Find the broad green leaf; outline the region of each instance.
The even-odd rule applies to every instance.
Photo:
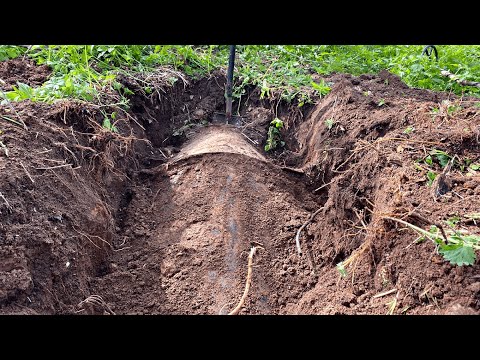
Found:
[[[431,166],[432,164],[433,166],[433,161],[431,156],[429,154],[425,159],[425,163]]]
[[[473,245],[480,244],[480,236],[472,234],[468,234],[470,235],[462,235],[462,238],[465,242]]]
[[[443,168],[447,165],[451,158],[451,156],[447,153],[443,151],[435,149],[433,149],[430,153],[430,154],[435,156],[437,159],[442,168]]]
[[[441,154],[436,155],[436,156],[442,168],[444,168],[449,162],[451,157]]]
[[[439,253],[443,255],[444,258],[452,264],[460,266],[467,265],[472,265],[475,263],[476,257],[473,247],[465,246],[462,244],[455,244],[453,245],[448,245],[440,246]]]

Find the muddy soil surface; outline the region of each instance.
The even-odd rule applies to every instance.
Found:
[[[446,173],[434,156],[430,166],[423,161],[434,148],[479,164],[480,111],[474,99],[460,99],[448,94],[408,88],[396,77],[384,71],[377,75],[352,76],[337,74],[325,78],[333,86],[330,94],[306,109],[260,100],[255,90],[241,103],[242,127],[208,124],[215,111],[223,111],[223,73],[198,81],[178,81],[171,87],[158,84],[158,91],[148,95],[126,78],[121,81],[135,92],[129,117],[119,115],[118,134],[101,128],[102,118],[94,105],[66,100],[51,105],[26,102],[15,103],[15,115],[9,106],[0,107],[0,115],[17,118],[26,128],[7,121],[0,122],[0,314],[226,314],[236,306],[245,288],[249,250],[256,246],[249,292],[239,314],[477,314],[480,310],[479,260],[472,266],[454,267],[437,254],[432,241],[414,243],[417,234],[384,217],[399,218],[424,228],[456,216],[458,226],[478,235],[478,221],[467,216],[478,212],[480,201],[479,171],[454,166]],[[263,150],[269,123],[276,115],[285,121],[285,147],[268,154]],[[0,62],[3,81],[16,76]],[[438,179],[429,185],[427,171],[438,173]],[[345,263],[346,277],[339,274],[337,263]],[[295,238],[302,226],[299,238],[302,254],[298,254]]]

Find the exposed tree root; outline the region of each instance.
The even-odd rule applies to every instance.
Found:
[[[237,315],[243,306],[247,297],[251,282],[253,267],[253,257],[255,254],[258,248],[264,249],[263,247],[259,246],[253,246],[250,251],[248,259],[248,266],[247,277],[244,292],[238,304],[237,305],[228,315]]]

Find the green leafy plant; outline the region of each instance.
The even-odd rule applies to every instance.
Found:
[[[435,157],[442,168],[444,168],[449,162],[452,158],[449,154],[443,151],[436,149],[432,149],[434,150],[430,151],[430,155],[436,156]],[[431,165],[433,164],[428,164]]]
[[[267,139],[265,147],[264,146],[265,151],[270,151],[275,149],[279,146],[277,145],[284,146],[285,142],[281,140],[281,135],[280,131],[283,127],[283,121],[278,118],[274,118],[271,122],[268,130]]]
[[[437,226],[433,225],[431,226],[429,231],[427,231],[403,220],[386,216],[384,218],[398,222],[406,226],[420,234],[422,236],[434,242],[437,247],[439,253],[448,261],[453,265],[463,266],[464,265],[473,265],[476,260],[476,256],[475,251],[480,250],[480,235],[470,234],[463,230],[457,230],[451,229],[447,230],[447,240],[446,242]]]
[[[26,49],[18,46],[0,45],[0,61],[4,61],[10,59],[18,57],[26,51]]]
[[[379,106],[377,107],[380,107],[384,105],[385,105],[385,100],[384,99],[380,99],[380,100],[377,105]]]
[[[112,121],[114,121],[117,113],[113,112],[112,113],[110,116],[110,118],[107,116],[105,116],[102,124],[102,127],[113,132],[118,132],[118,130]]]
[[[456,112],[462,109],[461,108],[461,107],[457,105],[453,104],[448,100],[443,100],[442,102],[442,106],[446,107],[446,111],[448,115],[451,115]]]
[[[325,126],[330,130],[334,126],[335,122],[335,120],[331,118],[325,120]]]
[[[5,96],[7,100],[14,101],[19,101],[27,99],[35,100],[35,91],[29,85],[22,83],[18,82],[16,86],[12,86],[13,90],[5,93]]]
[[[267,84],[267,82],[265,78],[262,83],[260,97],[260,99],[262,99],[266,97],[268,98],[271,97],[271,89]]]
[[[431,114],[434,120],[436,116],[440,113],[440,109],[437,107],[433,107],[430,111],[430,116]]]
[[[331,89],[326,83],[324,80],[325,79],[321,79],[319,83],[313,82],[312,80],[311,84],[314,90],[315,89],[320,95],[320,96],[324,96],[328,94],[331,90]]]
[[[442,55],[437,62],[421,55],[423,47],[417,45],[238,45],[234,94],[239,98],[249,86],[258,87],[265,98],[280,98],[289,102],[298,99],[298,107],[312,102],[314,97],[328,94],[331,85],[323,79],[312,81],[312,74],[328,75],[334,72],[358,75],[366,73],[376,73],[385,69],[397,75],[409,86],[434,90],[448,91],[458,95],[480,95],[480,88],[460,85],[456,81],[441,75],[439,70],[446,69],[453,73],[461,80],[479,81],[480,67],[480,45],[442,45],[440,51]],[[128,96],[130,92],[114,79],[120,74],[127,76],[139,73],[144,74],[164,66],[181,72],[192,78],[197,78],[211,73],[220,67],[225,67],[228,59],[228,46],[222,45],[33,45],[28,50],[22,46],[10,46],[0,45],[0,61],[19,56],[24,56],[51,68],[52,74],[45,83],[29,93],[27,89],[22,89],[11,95],[18,101],[28,98],[37,101],[51,102],[63,98],[74,98],[90,101],[100,94],[116,92],[118,96]],[[450,103],[444,110],[446,115],[452,114],[459,109]],[[144,83],[145,89],[154,90],[150,83]],[[372,94],[365,90],[366,97]],[[105,105],[109,101],[102,98]],[[177,81],[174,76],[170,82]]]

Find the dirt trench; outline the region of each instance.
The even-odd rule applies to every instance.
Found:
[[[383,72],[378,75],[353,76],[336,74],[326,78],[332,85],[332,92],[313,106],[303,108],[261,100],[255,90],[239,105],[246,124],[240,127],[208,124],[214,112],[223,110],[223,74],[185,84],[181,82],[148,96],[126,78],[121,81],[134,92],[130,115],[117,123],[117,135],[100,127],[102,116],[93,105],[67,101],[49,105],[24,102],[15,104],[16,112],[29,131],[10,123],[3,124],[0,140],[4,144],[0,176],[0,313],[19,314],[224,314],[233,309],[244,291],[250,247],[257,246],[250,289],[240,314],[410,314],[478,313],[480,309],[478,265],[457,267],[443,260],[430,242],[411,245],[416,235],[383,218],[384,214],[401,217],[420,226],[428,226],[410,215],[415,212],[435,223],[458,214],[464,227],[478,234],[478,224],[462,216],[478,212],[478,173],[456,170],[448,175],[448,189],[438,198],[427,183],[426,171],[412,165],[434,147],[478,163],[480,121],[475,99],[460,99],[447,94],[407,88],[396,76]],[[278,115],[284,122],[285,147],[268,154],[263,151],[269,122]],[[443,99],[459,105],[457,113],[442,112]],[[303,255],[297,253],[294,236],[305,223],[300,239]],[[350,259],[346,277],[342,277],[335,266]],[[12,116],[8,107],[1,107],[3,115]],[[432,108],[440,108],[440,114],[432,118]],[[436,162],[431,169],[442,170]]]
[[[255,286],[242,313],[278,313],[278,305],[296,301],[305,289],[311,288],[315,282],[308,264],[300,262],[289,248],[294,236],[294,224],[307,215],[318,206],[311,195],[305,191],[297,177],[270,163],[234,129],[223,126],[203,129],[196,136],[196,140],[184,147],[172,160],[173,164],[143,175],[135,187],[124,225],[127,240],[123,246],[128,249],[112,257],[112,266],[118,270],[97,279],[93,285],[94,293],[107,294],[115,303],[116,310],[122,313],[199,314],[214,314],[233,309],[243,293],[247,270],[247,255],[252,246],[262,246],[255,258]]]

